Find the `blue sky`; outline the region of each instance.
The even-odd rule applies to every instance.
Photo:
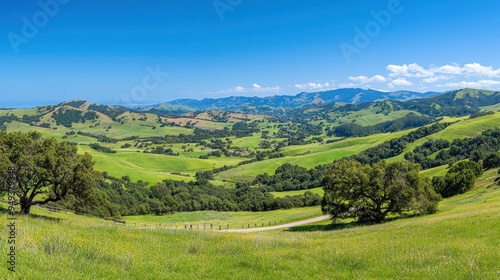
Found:
[[[260,96],[318,91],[346,87],[372,88],[386,90],[440,91],[467,87],[500,90],[500,39],[498,35],[500,2],[493,0],[472,1],[450,0],[308,0],[269,1],[259,0],[112,0],[1,0],[0,8],[0,105],[44,103],[78,98],[97,102],[121,104],[148,104],[182,98],[206,98],[236,95]]]

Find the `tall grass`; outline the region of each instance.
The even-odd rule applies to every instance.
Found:
[[[18,265],[16,274],[8,273],[5,264],[1,275],[5,279],[498,279],[500,258],[500,187],[490,184],[496,172],[490,170],[479,180],[475,189],[467,193],[443,201],[437,214],[413,218],[401,218],[378,225],[352,226],[345,228],[345,225],[333,226],[322,223],[294,228],[290,230],[244,234],[201,231],[142,229],[102,224],[91,224],[91,218],[54,220],[23,216],[18,219]],[[6,234],[3,230],[0,235],[0,252],[7,252]],[[0,214],[0,224],[6,224],[6,214]]]

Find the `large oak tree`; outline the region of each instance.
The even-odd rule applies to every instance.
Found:
[[[332,164],[324,179],[324,188],[325,192],[322,204],[322,211],[331,215],[333,219],[351,217],[361,220],[366,220],[378,222],[382,222],[389,213],[401,213],[405,211],[416,211],[422,214],[432,213],[436,211],[440,196],[433,190],[430,180],[419,173],[420,166],[405,161],[388,164],[384,161],[371,165],[364,165],[354,160],[342,160]]]
[[[14,193],[18,199],[15,203],[19,205],[22,213],[29,214],[32,205],[44,204],[59,201],[69,194],[82,198],[93,185],[97,174],[93,169],[93,163],[90,154],[86,153],[82,155],[78,154],[76,145],[68,142],[59,142],[52,138],[42,138],[41,134],[37,132],[26,133],[18,132],[0,132],[0,190],[4,192],[8,191],[8,169],[13,166],[14,176],[13,187],[10,191]]]

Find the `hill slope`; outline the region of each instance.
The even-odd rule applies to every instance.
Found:
[[[494,173],[490,172],[484,175],[472,191],[441,201],[438,214],[408,219],[399,219],[378,225],[353,227],[345,224],[331,226],[324,222],[318,224],[293,228],[288,231],[240,234],[220,233],[214,231],[184,230],[142,229],[129,226],[117,226],[103,220],[67,214],[53,213],[39,210],[36,217],[20,217],[17,221],[18,228],[17,273],[8,275],[6,279],[67,279],[69,274],[73,279],[102,279],[106,278],[135,279],[191,279],[195,278],[214,279],[390,279],[497,279],[500,245],[498,238],[500,223],[500,187],[490,184]],[[0,239],[0,250],[7,253],[7,235],[1,234]],[[0,214],[0,223],[7,224],[7,214]]]
[[[247,107],[258,107],[263,106],[275,108],[295,108],[307,105],[313,105],[328,104],[336,102],[355,104],[387,99],[392,100],[405,100],[428,97],[439,93],[434,92],[420,93],[408,91],[384,92],[370,89],[348,88],[320,92],[309,93],[303,92],[293,96],[285,95],[281,95],[259,98],[261,97],[254,97],[234,96],[215,99],[209,98],[201,100],[189,99],[180,99],[153,106],[153,109],[166,110],[174,110],[172,109],[199,111],[219,109],[228,110],[235,110]]]

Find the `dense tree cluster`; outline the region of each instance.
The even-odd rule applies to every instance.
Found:
[[[114,138],[106,136],[107,135],[88,133],[89,132],[78,131],[77,134],[80,135],[90,137],[97,139],[97,141],[105,143],[116,143],[120,140],[115,138]],[[71,131],[70,133],[72,133]],[[123,140],[125,140],[124,138]]]
[[[309,170],[296,165],[284,164],[275,171],[275,175],[270,176],[268,173],[258,175],[253,183],[261,186],[271,191],[277,191],[300,190],[314,188],[323,186],[321,181],[325,174],[327,169],[327,165],[321,165]],[[350,157],[364,164],[371,164],[379,162],[384,159],[393,157],[402,153],[406,145],[419,139],[438,132],[445,128],[450,124],[446,123],[441,124],[439,123],[426,127],[422,127],[400,138],[394,139],[372,148],[366,150],[355,156]],[[433,146],[446,146],[445,142],[438,140],[432,140],[431,144],[427,144],[417,150],[426,154],[430,152],[429,149],[434,149]]]
[[[316,125],[309,123],[305,120],[298,118],[295,122],[283,123],[277,125],[278,131],[277,133],[273,133],[273,137],[282,138],[286,138],[286,139],[281,146],[303,145],[312,143],[318,140],[307,140],[305,139],[311,136],[318,136],[322,134],[324,127],[323,123]],[[270,136],[266,134],[263,138],[270,138]]]
[[[175,152],[174,151],[174,150],[170,148],[160,147],[162,146],[158,146],[150,150],[145,150],[144,153],[160,154],[163,155],[177,156],[180,154]]]
[[[161,143],[165,144],[188,143],[198,143],[203,140],[214,139],[227,138],[233,136],[243,137],[250,135],[259,130],[256,128],[256,124],[252,123],[249,125],[245,123],[236,123],[233,127],[232,131],[228,126],[221,130],[208,130],[197,128],[194,129],[194,134],[167,135],[161,139],[157,140],[162,142]],[[234,129],[235,125],[237,129]]]
[[[66,106],[70,106],[75,108],[79,108],[86,103],[86,101],[80,100],[77,100],[73,101],[65,102],[61,104],[58,105],[60,106],[64,105]]]
[[[450,123],[437,123],[430,126],[421,127],[417,129],[402,137],[385,142],[375,147],[368,149],[353,157],[356,160],[362,163],[367,164],[372,164],[380,161],[386,159],[396,156],[402,153],[407,145],[419,139],[424,137],[438,132],[446,128]]]
[[[491,169],[495,168],[500,167],[500,155],[497,151],[497,153],[494,153],[490,154],[484,158],[483,163],[483,168],[486,169]]]
[[[452,168],[450,168],[445,176],[437,176],[433,177],[432,182],[434,188],[441,196],[445,198],[464,193],[470,190],[474,187],[475,183],[477,177],[481,176],[483,172],[482,166],[478,163],[471,161],[460,161],[452,166]]]
[[[384,161],[371,165],[364,165],[354,160],[344,160],[333,163],[325,177],[324,196],[321,204],[323,212],[331,215],[334,219],[352,217],[362,221],[382,222],[389,213],[396,213],[400,214],[405,211],[415,211],[422,215],[436,212],[440,196],[433,190],[430,180],[419,173],[420,169],[418,165],[405,161],[388,164]]]
[[[257,185],[270,191],[280,191],[303,190],[314,188],[322,186],[322,181],[328,165],[321,165],[309,170],[303,167],[287,163],[276,169],[275,174],[271,176],[266,173],[257,176],[253,182],[254,185]]]
[[[308,192],[302,195],[280,198],[276,198],[264,189],[254,188],[244,183],[238,183],[235,189],[228,189],[210,184],[206,179],[209,179],[208,172],[197,176],[197,181],[192,181],[188,183],[181,181],[166,180],[148,188],[148,183],[141,181],[134,183],[127,176],[119,179],[105,175],[106,180],[102,179],[97,182],[96,187],[84,200],[71,197],[64,202],[64,206],[79,212],[102,216],[120,216],[150,214],[155,214],[159,215],[181,211],[199,211],[203,210],[226,211],[265,211],[319,205],[321,200],[319,195]]]
[[[108,147],[103,146],[97,143],[93,143],[88,145],[95,150],[99,152],[106,153],[116,153],[116,150],[114,150]]]
[[[111,118],[112,120],[117,121],[117,117],[122,114],[128,111],[130,111],[131,110],[127,108],[122,106],[110,106],[104,105],[93,104],[89,105],[88,110],[96,111],[101,113]]]
[[[13,121],[17,121],[20,119],[17,116],[13,115],[8,115],[4,116],[0,116],[0,129],[1,131],[5,131],[7,127],[6,128],[6,123],[11,123]]]
[[[411,152],[404,156],[408,160],[421,165],[423,169],[426,169],[451,163],[470,158],[478,162],[484,160],[485,168],[492,168],[497,167],[497,153],[500,149],[500,129],[486,130],[481,135],[472,138],[456,139],[451,143],[448,150],[442,145],[443,148],[437,153],[434,159],[427,157],[429,156],[422,152],[428,150],[424,146],[432,145],[429,141],[417,148],[412,152]],[[437,145],[432,148],[433,153],[437,151],[438,145]],[[444,144],[443,140],[440,140],[442,144]]]
[[[423,170],[428,169],[436,166],[435,163],[437,162],[427,157],[441,150],[446,149],[450,147],[450,142],[446,140],[442,139],[430,139],[422,145],[417,147],[411,152],[406,153],[403,157],[407,160],[414,163],[419,163]]]
[[[473,119],[476,118],[490,115],[494,115],[496,113],[492,111],[481,111],[470,115],[469,119]]]
[[[72,127],[72,123],[84,123],[87,121],[93,121],[98,119],[98,115],[94,112],[89,111],[85,113],[79,110],[63,108],[60,108],[52,114],[52,118],[56,121],[57,125],[62,125],[69,128]]]
[[[252,136],[254,132],[259,132],[260,130],[257,125],[259,124],[256,122],[247,123],[245,122],[238,122],[233,125],[231,132],[232,136],[235,136],[239,138],[248,136]]]
[[[20,120],[19,121],[32,125],[37,124],[35,123],[40,122],[42,116],[40,115],[31,115],[24,114]]]
[[[25,114],[20,118],[15,115],[11,113],[10,115],[8,114],[4,116],[0,116],[0,131],[5,131],[7,127],[6,126],[7,123],[11,123],[13,121],[17,121],[29,124],[30,125],[36,125],[37,122],[40,122],[41,119],[41,115],[29,115]],[[41,124],[40,127],[50,127],[50,124]]]
[[[414,113],[409,113],[404,117],[391,121],[384,122],[380,123],[370,126],[362,126],[354,123],[344,124],[336,127],[332,130],[328,131],[328,136],[332,136],[335,135],[339,137],[354,137],[367,136],[373,134],[399,131],[411,128],[419,127],[430,123],[434,120],[429,117],[425,116],[420,116]]]

